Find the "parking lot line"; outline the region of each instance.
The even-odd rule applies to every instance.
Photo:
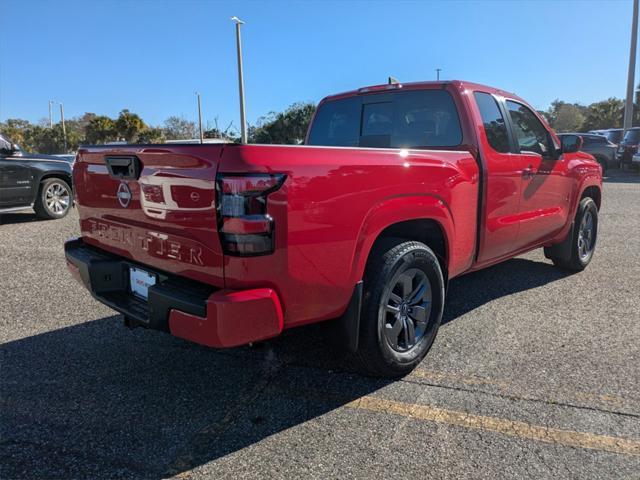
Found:
[[[529,397],[526,393],[522,392],[520,388],[503,380],[489,379],[480,377],[459,375],[454,373],[422,370],[415,370],[406,378],[411,379],[423,379],[434,382],[440,382],[447,381],[455,383],[460,383],[471,387],[484,386],[489,386],[497,388],[506,394],[520,397],[524,396]],[[613,407],[621,407],[625,402],[625,398],[616,395],[573,391],[559,391],[556,387],[552,392],[547,392],[539,389],[538,393],[547,395],[550,403],[562,403],[561,398],[556,398],[558,393],[567,398],[577,402],[590,402],[601,403]],[[627,398],[626,401],[639,401],[634,398]]]
[[[345,405],[349,408],[398,415],[415,419],[487,431],[491,431],[514,437],[561,445],[609,452],[619,454],[640,456],[640,441],[632,439],[595,434],[586,432],[558,429],[495,417],[477,415],[461,411],[450,410],[426,405],[411,404],[389,400],[373,396],[364,396]]]

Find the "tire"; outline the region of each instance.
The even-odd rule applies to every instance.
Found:
[[[590,262],[594,255],[597,237],[598,217],[598,209],[593,199],[588,197],[581,200],[576,215],[574,226],[571,237],[566,240],[570,242],[569,249],[570,254],[568,258],[555,257],[550,248],[545,248],[545,256],[551,259],[554,265],[567,270],[576,271],[581,271],[585,269]]]
[[[38,217],[44,219],[60,219],[67,215],[73,203],[73,192],[69,184],[65,181],[59,178],[48,178],[41,183],[37,197],[34,205],[34,209]]]
[[[595,158],[600,165],[602,169],[603,174],[606,173],[608,166],[608,162],[606,158],[600,156],[596,156]]]
[[[440,265],[434,252],[423,243],[412,241],[405,242],[397,241],[373,251],[365,272],[359,343],[357,355],[360,364],[365,373],[377,376],[394,378],[408,374],[416,367],[428,352],[435,338],[442,319],[445,295],[444,279]]]

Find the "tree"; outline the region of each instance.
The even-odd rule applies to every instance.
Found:
[[[583,125],[583,130],[593,130],[613,128],[619,128],[622,126],[624,107],[624,101],[613,97],[606,100],[591,104],[588,108],[585,121]]]
[[[116,124],[112,119],[106,116],[97,116],[90,120],[84,130],[86,143],[93,144],[102,144],[116,140],[117,136]]]
[[[178,116],[169,116],[164,122],[164,130],[167,139],[176,140],[183,140],[196,138],[196,126],[194,122]]]
[[[279,113],[271,112],[265,117],[261,117],[258,121],[257,125],[249,128],[249,139],[250,143],[280,144],[299,144],[304,140],[307,130],[315,109],[315,105],[311,103],[295,103],[283,112]]]
[[[118,118],[115,122],[115,126],[118,136],[125,139],[126,142],[131,143],[135,142],[139,134],[147,128],[146,124],[145,124],[138,114],[132,113],[127,109],[123,109],[120,113]]]
[[[569,104],[562,104],[557,110],[555,121],[552,123],[552,127],[559,132],[573,132],[580,131],[585,119],[581,109],[575,105]]]
[[[560,132],[576,131],[580,130],[584,121],[588,107],[575,103],[569,103],[556,99],[551,104],[549,108],[546,112],[541,112],[551,126],[556,130]]]
[[[25,150],[30,151],[49,154],[64,154],[76,150],[83,139],[80,131],[76,129],[66,130],[66,143],[67,147],[65,150],[65,142],[62,127],[59,122],[51,128],[38,125],[30,125],[24,130],[25,146]]]
[[[164,130],[161,128],[154,127],[150,127],[145,130],[139,134],[138,141],[140,143],[150,143],[148,144],[157,143],[162,143],[165,141],[165,137]]]
[[[11,142],[16,143],[21,146],[25,145],[24,131],[30,126],[29,121],[21,119],[15,119],[8,119],[5,123],[1,125],[2,131],[3,133]]]

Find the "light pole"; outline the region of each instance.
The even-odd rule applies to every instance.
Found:
[[[64,153],[67,153],[67,143],[66,130],[64,116],[64,109],[62,101],[60,104],[60,111],[61,121],[63,136],[64,149]]]
[[[437,81],[441,80],[440,79],[440,73],[442,69],[440,68],[436,68],[437,77]]]
[[[240,100],[240,112],[241,134],[241,144],[247,144],[247,133],[246,120],[245,107],[244,86],[243,75],[242,52],[240,28],[244,22],[235,16],[230,19],[235,22],[236,26],[237,59],[238,69],[239,94]]]
[[[638,22],[638,0],[633,0],[633,11],[632,24],[631,39],[629,63],[628,75],[627,92],[625,106],[623,127],[623,131],[625,131],[632,127],[633,109],[633,101],[634,81],[636,54]]]
[[[195,91],[195,93],[197,97],[198,115],[199,129],[199,134],[200,144],[204,143],[203,142],[203,130],[202,123],[201,102],[201,97],[199,93]]]
[[[49,100],[48,104],[49,110],[49,119],[50,127],[52,130],[53,126],[53,116],[52,109],[54,102],[55,101]]]

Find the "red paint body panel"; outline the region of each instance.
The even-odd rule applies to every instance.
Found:
[[[219,172],[275,172],[287,174],[287,178],[282,188],[269,196],[269,211],[275,222],[276,251],[272,255],[248,258],[225,256],[225,283],[227,288],[240,289],[263,285],[276,290],[282,301],[285,314],[285,327],[336,317],[342,313],[352,293],[355,283],[362,279],[367,256],[374,240],[383,229],[397,222],[419,218],[430,218],[439,222],[447,238],[456,239],[449,245],[448,270],[456,274],[469,268],[473,259],[479,176],[476,160],[467,152],[412,150],[249,145],[228,147],[223,154]]]
[[[473,93],[478,91],[525,103],[510,93],[480,85],[457,82],[404,84],[403,90],[445,88],[450,92],[459,112],[463,140],[457,149],[394,149],[258,145],[178,145],[94,147],[80,150],[73,174],[84,242],[145,265],[223,289],[209,298],[207,319],[172,309],[169,322],[172,334],[212,346],[232,346],[274,336],[284,328],[330,319],[343,314],[357,282],[361,280],[373,243],[385,228],[407,220],[428,219],[438,223],[446,242],[446,267],[449,278],[502,261],[533,248],[563,240],[568,232],[583,190],[590,186],[601,187],[601,170],[594,158],[584,153],[565,154],[556,160],[544,160],[539,155],[524,153],[498,154],[490,147]],[[269,255],[241,257],[223,253],[218,232],[216,174],[286,174],[284,185],[267,197],[267,213],[273,220],[275,250]],[[139,181],[125,181],[131,192],[131,203],[126,208],[119,204],[116,195],[121,182],[108,174],[104,157],[112,155],[137,155],[143,166]],[[240,233],[264,229],[264,223],[229,222],[229,227]],[[356,91],[326,98],[323,102],[360,94]],[[524,179],[524,170],[534,172]]]
[[[169,326],[171,333],[175,336],[211,347],[223,348],[237,346],[277,336],[283,331],[283,312],[278,298],[273,290],[264,288],[236,292],[222,290],[212,294],[207,303],[207,317],[203,318],[176,310],[171,311],[169,319]]]

